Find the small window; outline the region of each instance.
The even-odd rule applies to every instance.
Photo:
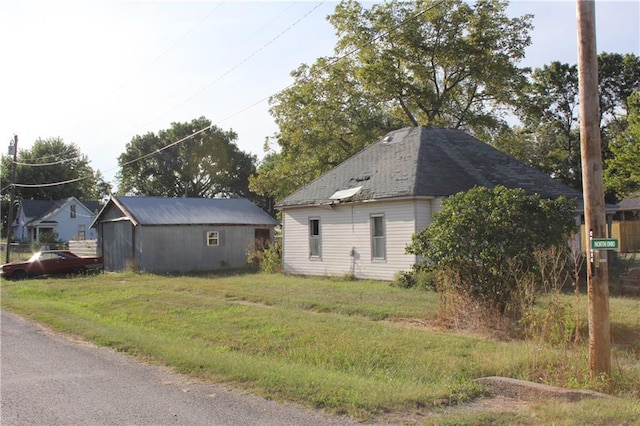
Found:
[[[207,246],[218,246],[220,242],[219,237],[219,232],[217,231],[208,231],[207,234]]]
[[[70,208],[70,218],[76,218],[77,214],[76,209],[76,205],[71,205]]]
[[[314,218],[309,220],[309,243],[310,257],[315,258],[319,258],[321,255],[321,247],[320,224],[320,219]]]
[[[81,241],[86,239],[86,225],[82,224],[78,225],[78,234],[77,239]]]
[[[372,258],[375,259],[386,259],[385,244],[385,238],[384,219],[384,215],[377,215],[371,217],[371,236]]]

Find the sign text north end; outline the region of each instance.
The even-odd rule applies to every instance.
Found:
[[[595,238],[591,240],[591,249],[596,250],[614,250],[619,248],[619,239],[603,238],[597,239]]]

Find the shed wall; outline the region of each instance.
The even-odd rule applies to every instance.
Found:
[[[247,251],[255,249],[255,226],[190,225],[166,226],[137,226],[136,231],[136,265],[138,270],[157,273],[209,271],[223,269],[242,268],[247,266]],[[207,246],[207,231],[219,231],[219,246]]]
[[[351,274],[358,278],[392,280],[397,271],[409,270],[416,260],[415,256],[405,253],[405,248],[418,226],[426,226],[431,222],[432,200],[410,200],[343,204],[332,207],[326,206],[298,208],[288,208],[283,211],[283,268],[285,273],[305,275],[317,275],[338,276]],[[371,217],[375,215],[383,215],[385,231],[385,259],[372,259]],[[309,237],[309,219],[320,219],[321,256],[315,258],[310,256]]]

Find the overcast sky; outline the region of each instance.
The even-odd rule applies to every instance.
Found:
[[[290,72],[303,63],[312,64],[318,57],[332,55],[336,39],[333,29],[326,19],[338,3],[314,1],[281,2],[265,1],[136,1],[0,0],[0,149],[5,155],[10,140],[17,134],[20,149],[29,149],[37,138],[59,137],[77,146],[116,188],[117,159],[133,136],[169,128],[171,122],[184,122],[203,116],[225,130],[233,129],[239,136],[237,143],[240,149],[262,158],[265,138],[277,130],[269,113],[267,98],[291,84]],[[577,62],[575,1],[512,1],[508,11],[513,17],[532,12],[535,27],[523,66],[540,67],[555,60],[573,64]],[[640,54],[640,1],[597,1],[596,6],[598,51]]]

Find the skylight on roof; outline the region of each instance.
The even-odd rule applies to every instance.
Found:
[[[358,186],[360,187],[356,187],[337,191],[330,197],[330,199],[335,200],[340,200],[348,198],[353,196],[359,192],[362,188],[362,186]]]

